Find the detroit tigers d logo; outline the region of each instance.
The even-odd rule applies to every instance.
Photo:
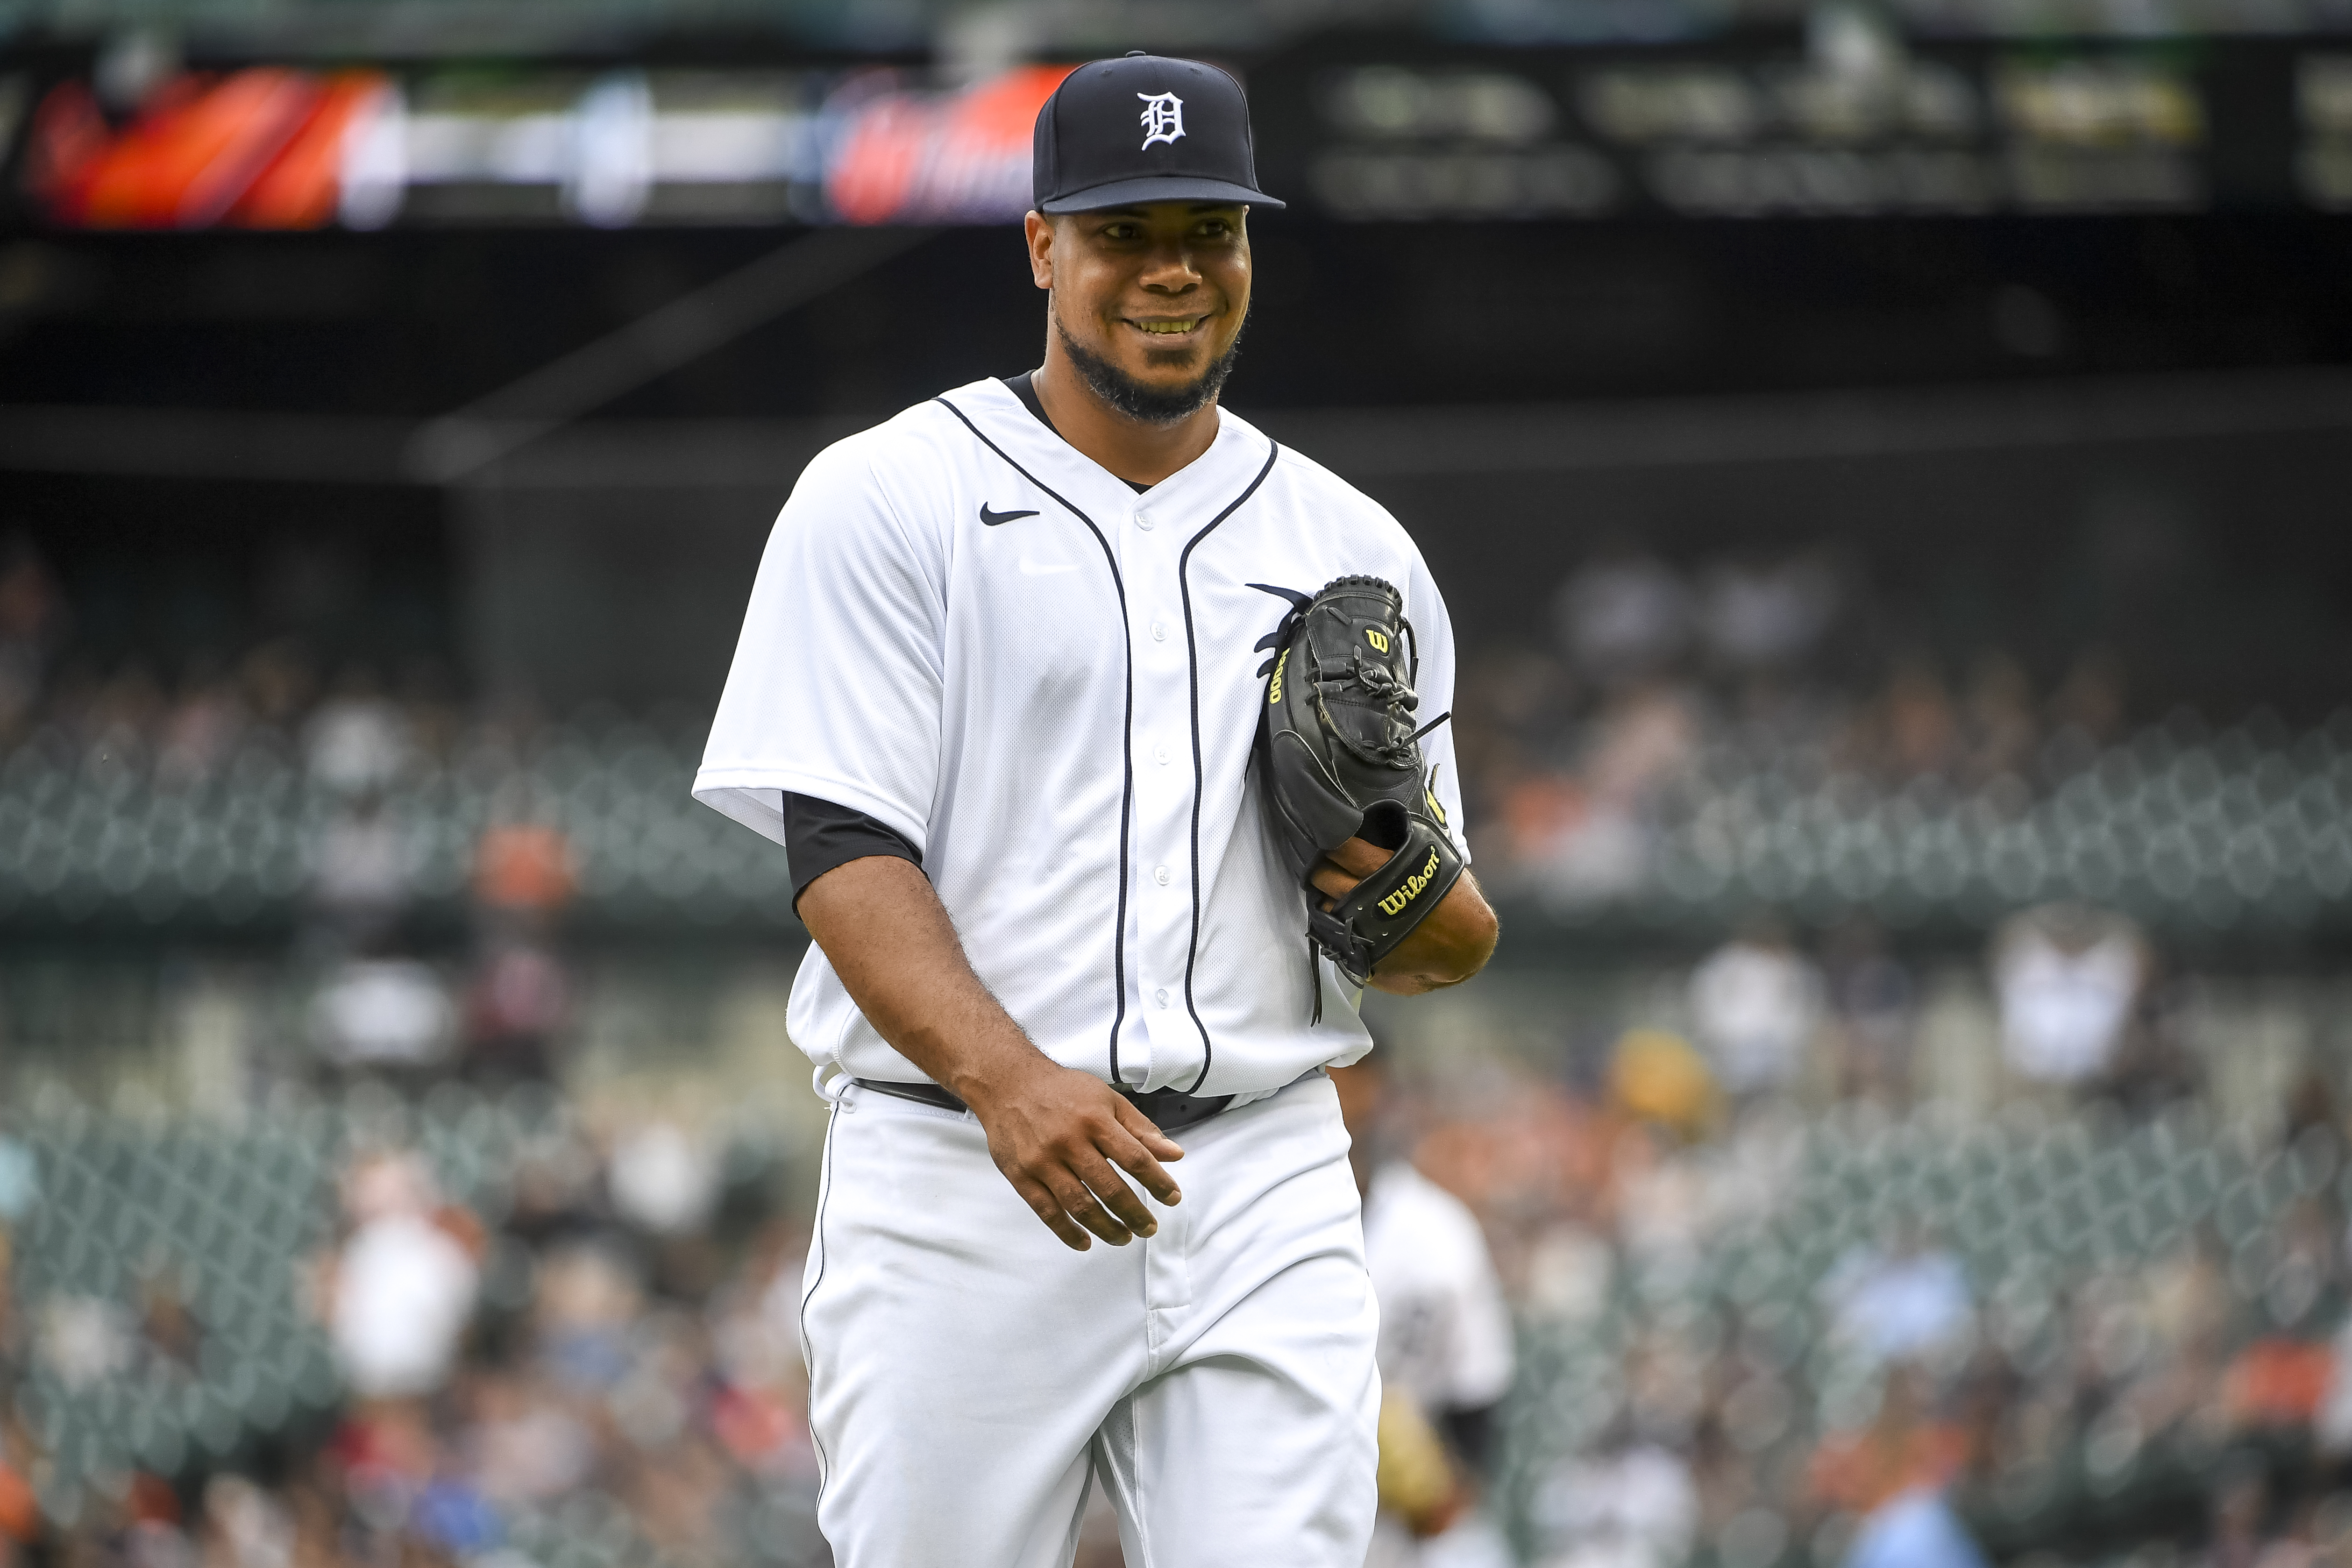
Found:
[[[1147,134],[1140,149],[1147,149],[1155,143],[1171,144],[1185,134],[1182,120],[1182,100],[1172,93],[1149,94],[1138,93],[1137,97],[1144,103],[1139,120]]]

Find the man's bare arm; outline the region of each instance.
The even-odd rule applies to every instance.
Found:
[[[800,896],[798,912],[863,1014],[889,1044],[971,1108],[985,1131],[993,1163],[1051,1231],[1076,1251],[1088,1249],[1087,1231],[1116,1246],[1156,1231],[1156,1219],[1112,1167],[1124,1169],[1155,1199],[1173,1206],[1180,1190],[1159,1162],[1181,1159],[1183,1151],[1121,1095],[1087,1073],[1062,1067],[1038,1051],[972,971],[946,911],[922,871],[903,858],[874,856],[850,861],[819,876]]]
[[[1399,996],[1412,996],[1463,983],[1479,972],[1491,956],[1498,939],[1500,924],[1466,867],[1444,899],[1374,970],[1372,988]],[[1364,877],[1386,863],[1391,852],[1360,839],[1350,839],[1326,858],[1311,873],[1317,888],[1334,901],[1346,895]]]

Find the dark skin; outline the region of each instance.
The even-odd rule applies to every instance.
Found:
[[[973,1109],[998,1169],[1045,1227],[1074,1250],[1155,1234],[1158,1223],[1136,1188],[1164,1206],[1180,1202],[1181,1191],[1166,1168],[1183,1150],[1101,1079],[1058,1064],[1039,1051],[972,971],[948,914],[919,867],[891,856],[847,862],[809,885],[798,911],[865,1017],[897,1051]],[[1170,203],[1047,218],[1033,211],[1024,225],[1034,283],[1050,295],[1045,359],[1034,382],[1045,410],[1066,442],[1115,476],[1150,485],[1168,477],[1206,452],[1219,430],[1214,401],[1165,425],[1133,420],[1097,399],[1064,350],[1062,333],[1148,387],[1171,390],[1192,386],[1234,341],[1248,308],[1251,267],[1244,206]],[[1378,968],[1373,986],[1406,997],[1465,982],[1483,967],[1497,939],[1496,919],[1466,871],[1437,909]],[[1388,860],[1389,851],[1350,839],[1312,873],[1317,889],[1336,899]]]

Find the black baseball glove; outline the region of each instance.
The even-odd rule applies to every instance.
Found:
[[[1377,577],[1338,578],[1314,595],[1264,584],[1250,585],[1289,601],[1292,610],[1256,647],[1273,653],[1259,673],[1267,682],[1255,751],[1269,813],[1307,897],[1307,936],[1355,985],[1367,985],[1375,968],[1444,899],[1464,870],[1423,761],[1419,739],[1450,714],[1415,727],[1417,649],[1396,588]],[[1328,908],[1310,875],[1321,858],[1353,837],[1392,852],[1389,860]]]

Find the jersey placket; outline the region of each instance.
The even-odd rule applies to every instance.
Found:
[[[1189,716],[1189,674],[1178,571],[1185,537],[1185,516],[1168,497],[1146,493],[1129,508],[1121,533],[1135,685],[1130,760],[1135,785],[1131,876],[1132,965],[1129,1000],[1144,1025],[1127,1038],[1149,1048],[1142,1088],[1185,1087],[1198,1075],[1205,1059],[1201,1037],[1186,1006],[1184,977],[1190,948],[1193,889],[1189,839],[1193,777]],[[1122,1067],[1132,1082],[1137,1063],[1128,1061],[1123,1042]]]

